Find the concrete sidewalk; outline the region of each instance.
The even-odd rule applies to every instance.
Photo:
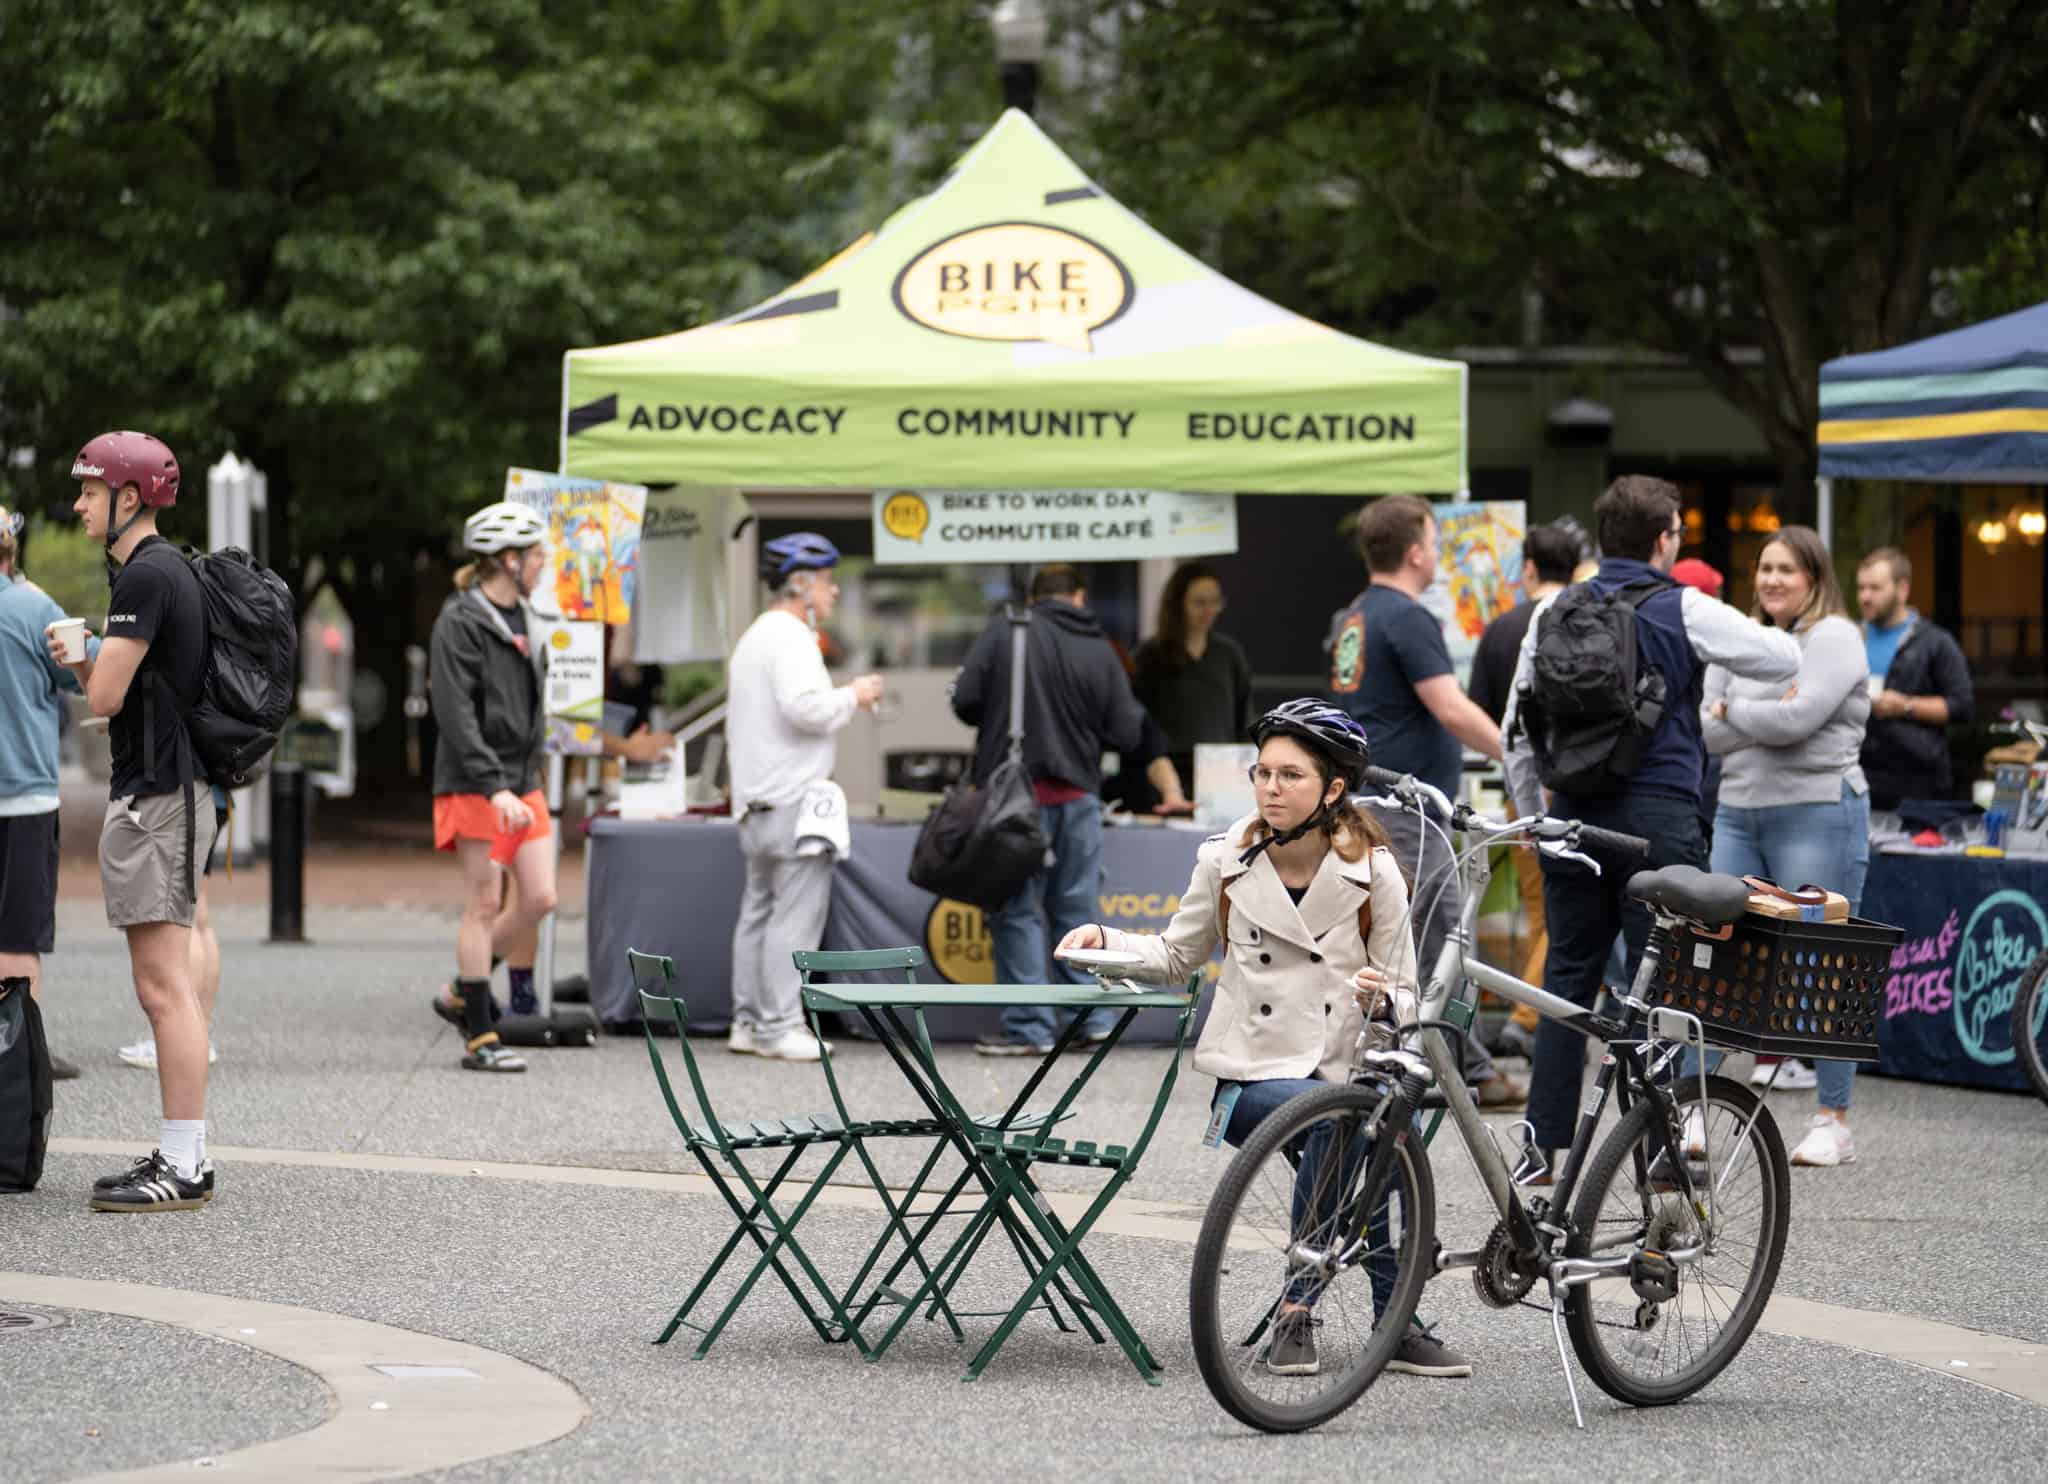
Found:
[[[818,1342],[782,1292],[761,1287],[706,1361],[648,1343],[731,1225],[678,1146],[636,1039],[539,1054],[525,1077],[462,1073],[456,1037],[424,1005],[450,960],[453,917],[426,908],[310,906],[308,946],[264,946],[262,909],[229,901],[220,912],[226,960],[210,1111],[222,1193],[205,1211],[145,1217],[90,1214],[85,1187],[155,1134],[155,1079],[116,1064],[112,1048],[142,1032],[120,946],[88,900],[65,903],[46,1001],[54,1046],[86,1068],[58,1091],[57,1146],[38,1192],[0,1199],[0,1310],[36,1308],[68,1323],[0,1333],[0,1479],[49,1480],[148,1466],[268,1479],[321,1473],[362,1479],[422,1470],[444,1479],[839,1478],[1239,1478],[1266,1467],[1293,1477],[1391,1472],[1418,1479],[1602,1479],[1659,1471],[1735,1481],[1791,1470],[1809,1482],[1938,1473],[2025,1477],[2048,1451],[2048,1327],[2037,1275],[2048,1268],[2048,1110],[2026,1099],[1867,1079],[1858,1082],[1858,1166],[1793,1173],[1794,1225],[1774,1311],[1732,1368],[1688,1405],[1635,1413],[1586,1387],[1588,1430],[1575,1433],[1545,1317],[1482,1309],[1462,1274],[1432,1284],[1423,1309],[1480,1369],[1465,1383],[1387,1377],[1338,1422],[1299,1438],[1250,1436],[1216,1408],[1194,1372],[1185,1291],[1193,1234],[1225,1158],[1200,1146],[1208,1081],[1187,1072],[1146,1164],[1088,1246],[1092,1258],[1168,1371],[1164,1387],[1144,1387],[1118,1351],[1028,1321],[978,1384],[959,1384],[965,1355],[939,1327],[916,1325],[879,1365]],[[818,1068],[765,1063],[695,1043],[722,1108],[753,1117],[829,1107]],[[879,1227],[871,1195],[849,1184],[813,1213],[805,1233],[830,1278],[845,1280]],[[1150,1102],[1165,1052],[1119,1052],[1074,1131],[1121,1135]],[[1447,1137],[1432,1148],[1445,1244],[1475,1245],[1492,1217],[1461,1150]],[[857,1114],[910,1111],[909,1093],[879,1050],[848,1044],[836,1061]],[[995,1105],[1030,1069],[944,1050],[956,1086]],[[984,1260],[965,1307],[1002,1307],[1019,1284],[1014,1266]],[[1780,1094],[1773,1111],[1795,1137],[1807,1100]],[[1085,1193],[1100,1177],[1050,1170],[1049,1189]],[[564,924],[565,967],[581,966],[581,923]],[[886,1150],[885,1175],[901,1182],[913,1151]],[[424,1440],[461,1437],[464,1463]]]

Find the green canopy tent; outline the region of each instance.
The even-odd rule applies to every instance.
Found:
[[[1092,183],[1027,116],[1012,109],[968,152],[945,181],[779,296],[715,324],[642,341],[566,352],[560,469],[567,474],[637,482],[748,488],[1150,488],[1200,492],[1457,493],[1467,488],[1466,366],[1398,351],[1339,333],[1242,289],[1168,241]]]

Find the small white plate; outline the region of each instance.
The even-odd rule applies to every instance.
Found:
[[[1092,972],[1099,972],[1122,970],[1142,965],[1144,961],[1141,956],[1128,951],[1097,949],[1074,949],[1056,953],[1055,958]]]

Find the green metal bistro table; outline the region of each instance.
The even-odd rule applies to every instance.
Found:
[[[863,1298],[860,1291],[899,1228],[892,1228],[872,1250],[847,1291],[845,1305],[857,1330],[879,1305],[897,1305],[898,1315],[866,1354],[877,1361],[920,1308],[962,1335],[949,1298],[988,1237],[1000,1229],[1025,1270],[1028,1285],[969,1364],[962,1380],[975,1381],[1029,1312],[1042,1306],[1063,1332],[1069,1316],[1097,1344],[1107,1329],[1144,1380],[1158,1386],[1161,1368],[1082,1251],[1085,1236],[1133,1174],[1168,1104],[1197,998],[1190,992],[1108,990],[1070,985],[945,986],[852,983],[805,986],[806,1011],[858,1014],[941,1127],[934,1149],[897,1210],[918,1225],[908,1234],[907,1249]],[[1076,1046],[1083,1017],[1076,1016],[1002,1115],[972,1116],[942,1076],[924,1021],[924,1010],[944,1006],[1039,1006],[1073,1010],[1111,1008],[1122,1012],[1105,1040],[1094,1046]],[[1171,1010],[1179,1017],[1173,1048],[1149,1117],[1134,1143],[1120,1146],[1054,1137],[1086,1086],[1141,1010]],[[1062,1222],[1031,1173],[1038,1163],[1108,1169],[1112,1177],[1071,1227]],[[964,1168],[934,1208],[912,1215],[911,1209],[947,1148],[958,1154]],[[1070,1050],[1086,1054],[1049,1113],[1022,1111]],[[936,1263],[924,1259],[942,1220],[961,1215],[968,1220]],[[914,1260],[925,1277],[908,1296],[891,1286]],[[848,1117],[828,1052],[823,1067],[841,1118]]]

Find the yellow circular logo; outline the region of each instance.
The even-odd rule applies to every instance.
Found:
[[[566,651],[571,645],[572,641],[571,636],[566,628],[556,628],[549,640],[552,647],[557,650]]]
[[[885,530],[900,539],[919,543],[930,522],[930,512],[927,502],[917,493],[910,491],[900,491],[891,495],[883,505],[882,520]]]
[[[1090,332],[1115,320],[1128,309],[1136,290],[1126,267],[1104,247],[1067,229],[1026,222],[1003,222],[969,229],[929,246],[900,271],[892,290],[896,305],[909,319],[941,333],[983,340],[1049,342],[1085,352],[1091,350]]]
[[[925,945],[930,964],[947,981],[957,984],[994,984],[993,938],[982,909],[964,902],[942,898],[933,903],[925,928]]]

